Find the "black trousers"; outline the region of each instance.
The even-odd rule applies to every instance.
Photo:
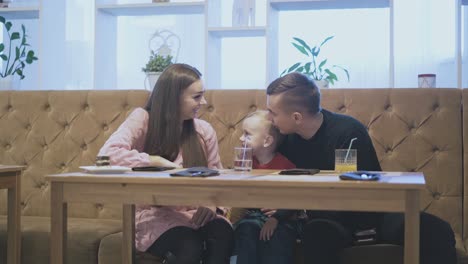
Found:
[[[352,246],[353,242],[353,235],[356,230],[368,228],[372,226],[377,227],[377,242],[380,243],[403,245],[404,241],[404,214],[400,213],[385,213],[327,212],[317,211],[308,216],[312,219],[304,226],[303,237],[304,256],[306,264],[339,264],[339,252],[346,247]],[[420,264],[457,264],[454,233],[449,224],[436,216],[426,213],[421,213],[420,218]]]
[[[188,227],[175,227],[162,234],[150,247],[147,251],[156,256],[164,258],[168,264],[200,264],[200,260],[204,264],[228,264],[233,245],[233,231],[231,225],[222,219],[216,219],[209,222],[204,226],[197,230],[192,229]]]

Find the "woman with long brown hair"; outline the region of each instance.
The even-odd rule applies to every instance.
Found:
[[[182,167],[205,166],[212,168],[222,168],[219,155],[216,133],[209,123],[196,118],[202,105],[206,104],[201,74],[196,68],[185,64],[172,64],[162,73],[156,84],[145,108],[138,108],[134,110],[118,129],[107,141],[101,149],[99,155],[106,155],[110,157],[111,164],[131,167],[142,166],[163,166]],[[136,246],[137,250],[150,253],[157,256],[165,258],[167,264],[199,264],[201,260],[206,264],[221,264],[228,263],[232,244],[232,228],[230,224],[223,216],[226,211],[222,208],[207,207],[167,206],[138,205],[136,211]]]

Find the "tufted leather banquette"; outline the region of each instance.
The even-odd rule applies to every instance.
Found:
[[[144,106],[148,96],[147,91],[0,91],[0,164],[11,164],[26,165],[22,183],[22,243],[22,263],[49,263],[48,239],[50,227],[50,189],[43,176],[47,174],[77,171],[79,166],[92,164],[99,149],[105,141],[135,107]],[[468,263],[468,258],[466,250],[466,216],[468,211],[464,180],[468,175],[463,169],[468,167],[468,110],[461,105],[468,105],[468,94],[465,90],[453,89],[331,89],[322,91],[322,106],[329,110],[354,116],[367,126],[383,169],[394,171],[423,171],[426,177],[427,189],[422,195],[422,209],[441,217],[450,223],[456,234],[459,263]],[[121,212],[119,206],[98,204],[69,204],[68,263],[119,263],[120,216]],[[226,168],[232,165],[232,150],[241,135],[240,123],[249,112],[266,107],[265,90],[213,90],[206,93],[208,103],[201,113],[201,118],[211,123],[217,132],[222,162]],[[0,190],[0,263],[6,263],[6,192]],[[147,256],[139,255],[140,263],[157,263]]]

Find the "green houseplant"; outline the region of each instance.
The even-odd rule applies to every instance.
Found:
[[[166,68],[170,65],[173,64],[173,57],[170,55],[164,56],[157,53],[152,50],[151,49],[151,54],[149,60],[146,65],[142,70],[146,74],[145,85],[145,89],[146,87],[146,79],[148,79],[150,88],[147,90],[152,90],[154,87],[160,75],[164,70]]]
[[[158,54],[151,50],[151,54],[149,60],[144,68],[142,68],[143,72],[147,73],[150,72],[161,72],[167,67],[172,64],[173,57],[171,55],[163,56]]]
[[[24,69],[27,64],[31,64],[38,59],[35,55],[34,51],[30,47],[30,46],[27,42],[27,37],[25,27],[24,25],[21,25],[21,32],[13,31],[11,22],[6,20],[4,16],[0,16],[0,22],[3,26],[6,31],[4,43],[0,43],[0,57],[3,62],[3,68],[0,72],[0,77],[5,78],[11,76],[18,75],[21,79],[25,79],[24,73]],[[5,45],[6,42],[9,45]]]
[[[313,79],[317,81],[325,81],[324,87],[328,87],[328,83],[334,84],[335,81],[338,81],[338,77],[332,70],[336,68],[340,69],[345,72],[345,73],[349,82],[349,74],[348,70],[338,65],[333,65],[330,67],[327,66],[328,59],[324,59],[320,61],[318,57],[319,57],[322,46],[335,36],[330,36],[323,40],[320,45],[311,47],[303,40],[297,37],[293,38],[294,42],[291,43],[297,50],[308,57],[308,60],[305,62],[298,62],[289,67],[282,72],[281,76],[294,71],[302,73],[309,76]]]

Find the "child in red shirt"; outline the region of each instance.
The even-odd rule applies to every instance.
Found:
[[[292,210],[278,210],[249,208],[243,217],[235,225],[235,244],[234,255],[231,259],[231,263],[244,264],[271,263],[286,264],[291,263],[291,259],[293,255],[294,245],[297,235],[294,226],[291,222],[291,218],[295,217],[296,211]],[[251,147],[253,151],[253,169],[275,169],[279,170],[296,168],[294,164],[276,150],[281,142],[282,136],[269,119],[267,111],[256,111],[245,118],[242,125],[243,129],[243,134],[240,138],[242,145]]]
[[[268,112],[259,110],[248,115],[244,120],[242,126],[243,130],[243,134],[240,138],[242,144],[252,148],[253,152],[253,169],[277,169],[279,170],[296,168],[294,167],[296,166],[280,153],[275,151],[281,142],[283,136],[280,133],[277,128],[273,126],[271,121],[268,118]]]

